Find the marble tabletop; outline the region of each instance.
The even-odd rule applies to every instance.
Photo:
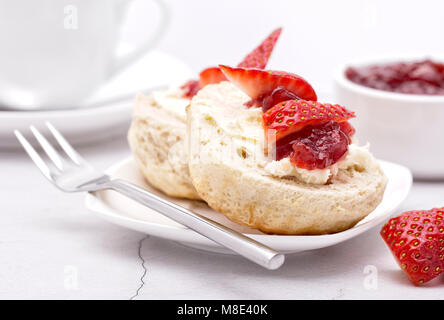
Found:
[[[176,243],[152,237],[108,223],[91,214],[83,205],[84,194],[64,194],[48,183],[29,160],[22,150],[0,150],[0,176],[1,212],[2,220],[0,224],[0,299],[387,299],[391,298],[422,299],[437,299],[443,297],[444,277],[440,277],[421,287],[414,287],[398,267],[385,245],[378,235],[379,227],[336,246],[287,256],[286,262],[281,269],[269,272],[238,256],[209,253],[185,247]],[[130,154],[124,137],[110,141],[104,141],[97,145],[79,146],[79,151],[97,167],[105,168]],[[398,210],[444,206],[444,183],[432,182],[415,182],[408,198]]]

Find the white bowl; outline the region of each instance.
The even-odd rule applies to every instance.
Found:
[[[334,75],[336,102],[356,112],[356,118],[351,120],[357,131],[356,135],[360,143],[369,142],[372,153],[378,158],[395,162],[402,164],[410,168],[415,178],[428,179],[444,179],[444,96],[418,95],[395,93],[369,88],[352,82],[345,77],[345,70],[350,66],[356,67],[397,62],[418,60],[428,58],[438,61],[444,61],[444,56],[440,58],[432,55],[426,56],[413,56],[405,57],[397,56],[374,59],[364,59],[351,62],[338,68]]]

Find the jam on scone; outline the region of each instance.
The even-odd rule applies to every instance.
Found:
[[[220,68],[227,78],[235,84],[248,95],[251,99],[246,105],[250,107],[262,107],[266,146],[273,145],[276,161],[289,157],[293,165],[307,170],[324,169],[338,162],[348,152],[348,146],[355,131],[348,120],[354,117],[354,113],[337,104],[319,103],[315,92],[309,83],[300,76],[286,72],[272,71],[244,68],[233,68],[221,65]]]

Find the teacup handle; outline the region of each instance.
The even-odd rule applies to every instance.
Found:
[[[152,37],[148,39],[138,48],[129,53],[117,58],[111,71],[111,76],[121,71],[133,63],[133,62],[141,57],[159,41],[163,35],[170,18],[169,11],[167,6],[163,0],[153,0],[154,4],[155,2],[159,8],[161,14],[160,21],[158,24]]]

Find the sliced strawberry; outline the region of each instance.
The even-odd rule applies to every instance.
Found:
[[[189,99],[190,99],[199,91],[200,87],[199,81],[195,80],[190,80],[181,86],[181,89],[184,89],[183,96]]]
[[[282,29],[281,27],[271,33],[258,47],[245,57],[243,61],[238,65],[239,67],[256,68],[262,69],[266,67],[274,47],[281,33]],[[214,84],[228,80],[225,76],[219,68],[220,67],[209,67],[201,72],[199,81],[195,80],[191,80],[182,86],[185,90],[184,96],[191,99],[200,89],[209,84]]]
[[[202,88],[209,84],[214,84],[218,83],[222,81],[226,81],[227,79],[226,78],[219,68],[220,67],[211,67],[204,70],[200,73],[200,78],[199,85],[200,83],[200,88]]]
[[[289,100],[277,104],[273,107],[263,114],[263,124],[266,132],[266,136],[270,136],[271,132],[275,137],[274,141],[268,141],[269,143],[279,140],[284,137],[300,130],[304,127],[310,125],[314,125],[331,121],[338,122],[338,123],[346,121],[355,116],[354,113],[348,110],[344,107],[336,104],[334,105],[328,103],[324,104],[315,101],[297,100]]]
[[[219,67],[228,79],[236,85],[249,96],[256,105],[260,106],[262,101],[277,88],[280,87],[284,88],[292,93],[301,99],[316,101],[317,99],[316,93],[309,83],[301,77],[295,74],[277,71],[267,71],[258,69],[236,68],[220,65]]]
[[[253,68],[264,69],[266,66],[276,43],[280,35],[283,28],[279,28],[272,32],[258,47],[245,57],[243,61],[237,67],[248,68]]]
[[[268,62],[269,58],[278,39],[283,28],[279,28],[271,34],[254,50],[238,65],[238,67],[249,68],[256,68],[261,69],[265,68]],[[217,67],[211,67],[206,69],[200,73],[200,85],[202,89],[205,85],[218,83],[222,81],[226,81],[227,79],[220,69]]]
[[[310,170],[317,169],[323,169],[339,161],[346,153],[352,137],[354,133],[354,128],[347,122],[350,118],[354,117],[354,113],[339,105],[323,104],[314,101],[298,100],[290,100],[279,103],[263,114],[263,123],[268,150],[269,145],[274,143],[275,156],[278,161],[289,156],[292,164],[298,167]]]
[[[390,249],[401,268],[415,285],[419,285],[428,281],[434,278],[443,272],[444,268],[444,208],[437,208],[425,211],[409,211],[389,220],[382,228],[380,234]]]

